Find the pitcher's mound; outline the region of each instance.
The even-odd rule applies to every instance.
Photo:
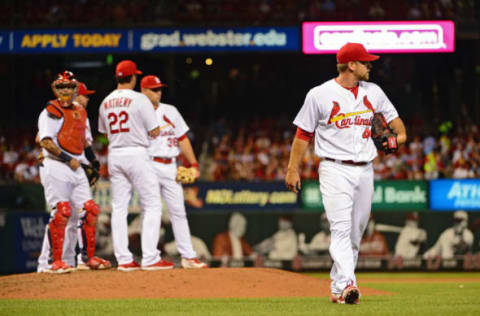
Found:
[[[329,281],[282,270],[263,268],[210,268],[212,269],[192,270],[177,269],[161,271],[146,271],[122,272],[114,270],[100,271],[79,271],[68,274],[58,275],[33,273],[0,277],[0,298],[51,299],[112,299],[135,298],[248,298],[271,297],[324,297],[330,295]],[[388,293],[361,287],[361,295],[383,295]]]

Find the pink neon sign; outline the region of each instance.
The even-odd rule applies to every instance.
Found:
[[[306,54],[329,54],[336,53],[341,46],[348,42],[362,43],[366,47],[369,52],[385,53],[454,52],[454,23],[451,21],[394,21],[390,22],[304,22],[302,36],[303,40],[303,52]]]

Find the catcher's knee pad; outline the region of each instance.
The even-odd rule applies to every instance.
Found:
[[[86,212],[86,219],[87,223],[91,226],[96,226],[98,216],[99,212],[99,206],[92,200],[90,200],[85,203],[84,204],[84,208]]]
[[[92,200],[90,200],[84,203],[85,214],[82,225],[81,224],[83,242],[84,246],[84,250],[83,252],[89,258],[93,257],[95,251],[96,245],[96,226],[99,212],[99,208],[97,204]]]
[[[58,202],[56,206],[55,214],[49,223],[49,230],[50,238],[51,242],[52,254],[54,261],[61,260],[62,256],[63,246],[65,234],[65,229],[69,218],[72,214],[72,209],[69,202]]]

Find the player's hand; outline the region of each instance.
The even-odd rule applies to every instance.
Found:
[[[155,138],[159,136],[160,134],[160,127],[158,126],[152,130],[148,132],[148,136],[152,138]]]
[[[75,171],[79,168],[81,164],[80,163],[77,159],[73,158],[72,158],[69,163],[70,168]]]
[[[291,191],[295,193],[299,192],[301,188],[301,182],[300,177],[298,171],[290,169],[288,169],[287,172],[285,179],[285,183],[287,188]]]

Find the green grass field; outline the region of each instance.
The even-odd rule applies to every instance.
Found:
[[[339,305],[330,303],[327,297],[321,298],[302,298],[236,299],[149,299],[123,300],[8,300],[0,299],[0,315],[185,315],[337,315],[436,315],[480,315],[480,273],[361,273],[357,275],[361,286],[367,287],[394,293],[394,295],[362,297],[360,305]],[[408,279],[414,280],[416,278],[428,279],[430,281],[401,283]],[[309,274],[323,279],[328,278],[327,273]],[[467,282],[457,282],[455,278],[471,279]],[[393,279],[393,283],[384,283],[383,279]],[[363,278],[369,282],[362,282]],[[435,281],[440,278],[444,281]]]

